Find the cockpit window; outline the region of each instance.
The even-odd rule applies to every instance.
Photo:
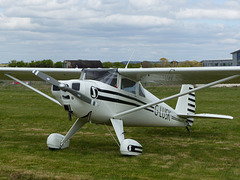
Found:
[[[121,89],[125,90],[126,91],[131,93],[136,94],[136,82],[133,81],[125,78],[122,78],[121,85]]]
[[[77,91],[81,90],[80,89],[80,83],[72,83],[72,89],[76,90]]]
[[[117,70],[115,69],[85,69],[82,74],[81,79],[86,80],[94,80],[102,82],[108,84],[112,86],[117,87]]]

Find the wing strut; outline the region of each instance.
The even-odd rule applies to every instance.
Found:
[[[204,85],[197,88],[195,88],[185,92],[173,95],[168,97],[155,102],[140,106],[141,107],[137,107],[123,112],[117,114],[112,118],[119,118],[123,116],[146,108],[160,103],[165,102],[172,99],[182,96],[183,96],[192,92],[193,92],[209,87],[226,81],[239,77],[240,75],[235,75],[228,77],[209,83]]]
[[[6,76],[14,80],[15,81],[16,81],[28,88],[41,95],[52,101],[61,106],[62,106],[57,100],[53,98],[38,90],[29,85],[26,84],[20,80],[8,74],[5,74]]]

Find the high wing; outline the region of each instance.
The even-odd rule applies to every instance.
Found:
[[[154,68],[119,68],[118,72],[122,75],[136,81],[146,82],[150,82],[169,85],[172,84],[203,84],[211,82],[231,76],[240,74],[240,67],[236,66],[230,66],[228,67],[188,67]],[[58,68],[10,68],[2,67],[0,70],[0,79],[10,79],[4,74],[9,74],[19,79],[24,80],[41,80],[31,72],[34,70],[37,70],[41,72],[45,73],[52,77],[56,79],[66,80],[71,79],[77,79],[80,77],[82,69]],[[240,83],[240,78],[236,78],[226,83]]]
[[[16,68],[0,67],[0,80],[9,79],[5,74],[8,74],[12,76],[21,80],[35,80],[37,81],[42,80],[36,76],[31,72],[34,70],[36,70],[47,74],[52,77],[56,79],[64,80],[75,79],[79,79],[81,74],[82,69],[77,69],[79,68],[74,69],[62,68]]]
[[[148,82],[152,82],[154,83],[170,85],[171,84],[203,84],[211,82],[231,76],[240,74],[240,67],[236,66],[229,66],[227,67],[185,67],[157,68],[143,68],[118,69],[118,72],[122,75],[136,81]],[[240,83],[240,78],[237,78],[227,82],[228,83]]]

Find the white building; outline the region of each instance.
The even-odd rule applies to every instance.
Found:
[[[232,55],[232,62],[233,66],[240,66],[240,50],[236,50],[238,51],[235,51],[231,53]]]
[[[232,63],[232,59],[224,59],[220,60],[203,60],[202,62],[202,66],[205,67],[220,66],[232,66],[233,62]]]
[[[238,51],[235,51],[231,53],[232,55],[232,59],[227,59],[211,60],[203,60],[202,62],[202,66],[206,67],[217,66],[240,66],[240,50],[236,50]]]

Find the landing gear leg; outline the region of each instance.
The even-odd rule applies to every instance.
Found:
[[[65,136],[56,133],[50,134],[47,140],[47,145],[49,148],[50,149],[63,149],[69,147],[70,142],[70,138],[71,138],[86,124],[89,120],[91,115],[91,111],[88,115],[83,118],[78,118],[72,126]]]
[[[122,155],[132,156],[136,156],[142,154],[142,148],[141,144],[136,141],[132,139],[126,139],[124,138],[123,121],[118,119],[111,119],[111,123],[112,123],[114,129],[119,141],[120,145],[120,151]]]

